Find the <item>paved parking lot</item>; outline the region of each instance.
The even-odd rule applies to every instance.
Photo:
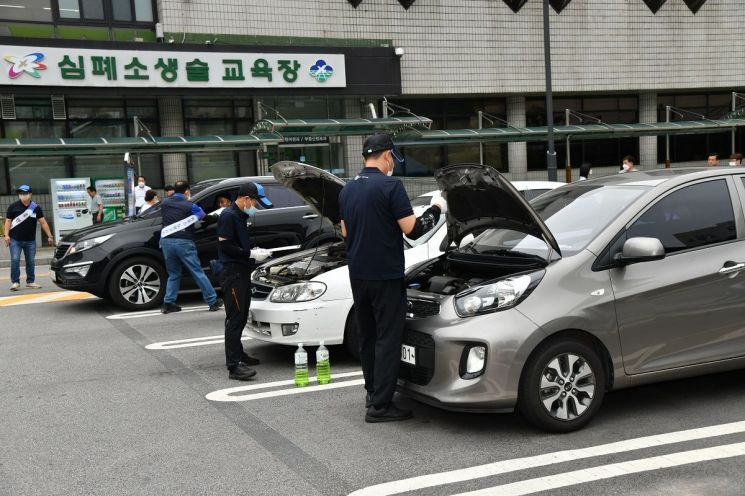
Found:
[[[228,381],[221,338],[223,313],[210,313],[194,295],[182,301],[191,311],[166,315],[155,312],[128,314],[98,299],[56,290],[42,275],[47,269],[39,267],[42,290],[9,293],[6,269],[0,269],[0,419],[0,494],[324,494],[500,494],[630,494],[742,494],[745,480],[741,466],[745,453],[745,422],[743,382],[745,371],[662,384],[610,394],[596,420],[579,433],[550,436],[528,427],[517,415],[477,415],[448,413],[404,399],[400,401],[415,410],[414,420],[387,424],[364,423],[364,398],[359,367],[340,347],[331,347],[333,381],[330,386],[296,389],[291,385],[293,349],[246,340],[246,346],[262,360],[256,380],[246,383]]]

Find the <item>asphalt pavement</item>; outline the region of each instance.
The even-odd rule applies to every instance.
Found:
[[[449,413],[402,398],[400,403],[415,410],[414,420],[373,425],[364,423],[364,396],[358,364],[339,347],[330,347],[333,379],[331,385],[297,389],[291,384],[294,349],[245,339],[246,350],[261,359],[256,379],[245,383],[228,380],[221,338],[224,312],[210,313],[195,294],[181,297],[185,312],[166,315],[155,312],[128,313],[90,295],[59,291],[44,275],[46,267],[37,268],[43,289],[10,293],[7,268],[0,272],[0,495],[167,494],[333,495],[356,494],[449,495],[453,494],[630,495],[742,495],[745,477],[741,468],[745,455],[744,370],[610,393],[596,419],[582,431],[560,436],[536,431],[514,414],[488,415]]]

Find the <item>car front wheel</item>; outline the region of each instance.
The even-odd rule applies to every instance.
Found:
[[[605,372],[598,352],[591,346],[580,340],[571,338],[551,340],[537,348],[526,363],[521,380],[518,399],[518,410],[527,421],[542,429],[553,432],[568,432],[579,429],[588,423],[600,407],[605,393]]]
[[[163,299],[166,285],[166,273],[164,267],[155,260],[143,257],[135,257],[122,261],[112,272],[109,283],[109,294],[112,300],[116,305],[128,310],[146,310],[160,305]]]

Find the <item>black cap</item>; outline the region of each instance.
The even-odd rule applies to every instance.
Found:
[[[263,186],[258,183],[249,182],[242,185],[241,186],[238,193],[238,197],[249,197],[258,200],[261,205],[265,208],[272,208],[273,206],[272,202],[265,196],[265,191]]]
[[[377,133],[367,138],[365,142],[364,142],[362,154],[366,159],[368,155],[376,152],[388,150],[391,150],[396,160],[400,162],[404,162],[404,158],[396,148],[390,135],[382,133]]]

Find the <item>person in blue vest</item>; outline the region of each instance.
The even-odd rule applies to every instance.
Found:
[[[219,275],[225,303],[225,345],[226,363],[229,373],[229,379],[238,380],[247,380],[255,375],[256,371],[248,366],[258,364],[259,360],[246,354],[242,346],[241,337],[247,322],[251,300],[251,273],[255,263],[260,263],[270,256],[270,251],[260,248],[251,248],[247,222],[255,213],[257,204],[261,204],[262,208],[272,208],[273,204],[265,195],[263,186],[257,183],[250,182],[241,186],[234,202],[221,213],[218,222],[218,256],[224,267]]]
[[[175,191],[174,195],[163,200],[161,210],[163,222],[160,243],[165,259],[168,276],[164,301],[161,312],[165,314],[180,311],[181,307],[177,305],[176,301],[180,287],[182,264],[187,268],[200,289],[204,300],[209,307],[209,311],[217,311],[222,307],[223,301],[217,297],[215,290],[201,268],[194,239],[195,228],[194,224],[205,217],[205,213],[201,208],[190,201],[190,185],[185,181],[177,181],[174,187]]]
[[[391,177],[396,163],[403,163],[403,158],[396,149],[390,136],[386,134],[375,134],[366,140],[363,147],[364,169],[343,187],[339,197],[342,233],[346,242],[349,274],[354,303],[354,310],[359,333],[360,358],[367,392],[365,422],[382,422],[402,420],[412,417],[412,411],[400,408],[393,401],[399,368],[406,311],[406,289],[404,281],[404,258],[402,233],[411,239],[417,239],[437,225],[441,214],[445,212],[446,202],[439,196],[433,199],[433,205],[417,219],[402,183]]]
[[[11,265],[11,291],[18,291],[20,287],[20,259],[22,251],[25,259],[26,287],[30,289],[37,289],[42,287],[35,282],[36,227],[37,223],[41,226],[47,237],[50,246],[54,244],[54,240],[48,224],[44,218],[42,210],[32,199],[32,191],[30,186],[22,185],[16,190],[19,200],[11,204],[8,208],[4,225],[4,245],[10,249]]]

